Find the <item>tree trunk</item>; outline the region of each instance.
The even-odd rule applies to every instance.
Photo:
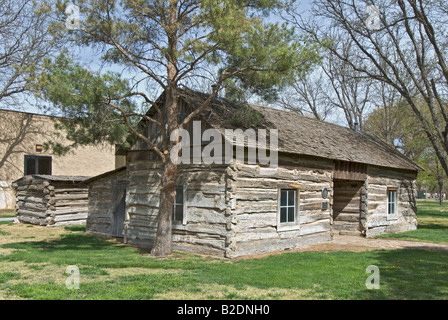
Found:
[[[151,251],[151,254],[155,256],[165,256],[171,254],[172,246],[172,213],[175,194],[175,187],[177,166],[170,161],[165,165],[163,170],[160,188],[160,199],[158,223],[158,227],[154,246]]]

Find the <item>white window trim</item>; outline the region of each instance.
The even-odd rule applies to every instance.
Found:
[[[398,219],[399,205],[398,199],[399,195],[398,192],[398,188],[394,187],[388,187],[386,193],[387,191],[386,202],[386,214],[387,220],[396,220]],[[389,192],[391,191],[395,191],[395,210],[394,214],[389,214]]]
[[[281,185],[278,188],[278,194],[277,217],[277,231],[286,231],[299,230],[300,228],[300,220],[299,222],[300,214],[300,206],[299,201],[300,199],[299,188],[290,186],[289,185],[285,186]],[[295,221],[293,222],[280,222],[281,216],[280,211],[281,213],[280,207],[281,209],[281,191],[283,190],[294,190],[295,192]]]
[[[176,189],[180,187],[182,187],[183,191],[183,217],[182,222],[178,221],[172,221],[172,226],[175,227],[182,229],[183,226],[186,226],[187,222],[187,197],[186,199],[187,193],[187,185],[185,184],[179,184],[174,188]]]

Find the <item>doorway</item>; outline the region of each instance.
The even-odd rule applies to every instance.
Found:
[[[362,236],[362,226],[360,221],[361,213],[361,191],[364,183],[363,181],[341,180],[335,179],[333,187],[333,231],[335,234],[346,235],[351,235]]]

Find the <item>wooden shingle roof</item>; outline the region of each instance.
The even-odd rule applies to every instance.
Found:
[[[254,105],[249,106],[263,116],[263,122],[254,128],[277,129],[278,133],[279,152],[320,157],[330,159],[354,162],[393,168],[411,170],[422,170],[418,165],[394,148],[374,136],[337,125],[303,116],[295,112]],[[202,114],[202,118],[213,127],[221,130],[234,128],[229,120],[241,106],[231,103],[224,99],[220,98],[215,100],[207,111]],[[208,95],[189,91],[182,96],[185,101],[194,107],[199,105]]]

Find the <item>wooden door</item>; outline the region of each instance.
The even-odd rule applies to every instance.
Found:
[[[123,237],[124,226],[126,205],[126,183],[123,181],[112,181],[112,216],[111,235],[115,237]]]

